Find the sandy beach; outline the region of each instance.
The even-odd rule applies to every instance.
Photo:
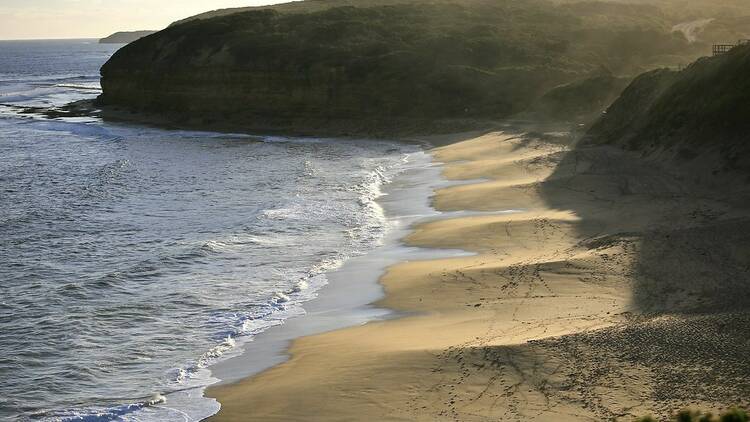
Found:
[[[443,162],[445,179],[472,181],[436,191],[432,203],[440,211],[484,211],[482,215],[434,221],[417,226],[405,240],[408,245],[465,250],[476,255],[436,260],[403,262],[389,268],[381,280],[387,296],[376,305],[404,312],[407,316],[294,340],[289,361],[242,381],[209,389],[206,393],[221,402],[221,412],[210,421],[499,420],[577,421],[628,420],[650,413],[663,418],[680,409],[693,406],[716,411],[735,405],[748,405],[750,363],[745,356],[750,330],[750,314],[742,305],[750,291],[745,284],[750,263],[750,232],[744,183],[735,184],[742,192],[731,192],[613,148],[578,146],[567,133],[528,134],[493,132],[432,150],[435,161]]]

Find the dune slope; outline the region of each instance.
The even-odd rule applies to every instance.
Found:
[[[750,172],[750,80],[750,43],[718,57],[700,59],[682,71],[659,70],[647,73],[637,78],[610,107],[607,112],[588,132],[589,142],[611,144],[661,157],[669,154],[683,164],[692,164],[718,172],[741,170],[746,173]]]

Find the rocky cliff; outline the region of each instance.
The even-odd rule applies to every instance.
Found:
[[[632,73],[659,63],[676,62],[695,55],[695,50],[684,38],[671,33],[671,25],[653,18],[651,9],[615,4],[557,5],[543,1],[479,0],[432,3],[411,2],[407,4],[347,6],[298,13],[271,9],[254,10],[181,23],[122,48],[102,69],[103,94],[99,103],[161,113],[177,120],[228,122],[241,127],[306,125],[313,121],[379,121],[381,127],[395,126],[398,118],[426,122],[444,119],[494,120],[524,110],[550,88],[585,77],[602,65],[621,73]]]

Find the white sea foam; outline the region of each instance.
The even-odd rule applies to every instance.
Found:
[[[236,346],[236,342],[231,336],[227,336],[223,342],[204,353],[198,361],[198,368],[204,368],[217,359],[224,355],[227,351],[231,350]]]
[[[96,84],[85,85],[79,84],[56,84],[52,86],[63,88],[67,88],[79,90],[90,91],[94,91],[101,92],[101,87]]]
[[[273,301],[276,305],[286,303],[290,301],[290,299],[286,294],[279,292],[277,292],[274,297]]]
[[[222,242],[214,240],[209,240],[202,244],[201,249],[204,251],[214,253],[219,253],[227,250],[230,246],[229,244]]]
[[[294,205],[289,207],[275,209],[271,209],[263,211],[263,216],[269,219],[284,220],[298,217],[303,216],[303,211],[299,205]]]
[[[298,293],[309,288],[309,284],[305,280],[301,280],[291,289],[290,293]]]
[[[162,395],[159,393],[154,393],[149,400],[144,403],[147,406],[154,406],[158,404],[165,404],[167,401],[166,397]]]

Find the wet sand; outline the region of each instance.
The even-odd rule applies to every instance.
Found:
[[[578,146],[564,133],[517,135],[495,132],[433,150],[434,158],[445,163],[445,178],[477,181],[437,190],[432,203],[441,211],[519,211],[441,219],[418,225],[405,241],[412,246],[473,251],[473,256],[403,262],[389,268],[381,280],[387,296],[375,305],[403,312],[407,316],[294,340],[288,361],[250,378],[209,389],[207,394],[218,399],[223,409],[210,421],[491,420],[546,421],[631,420],[637,415],[653,414],[662,417],[690,405],[716,411],[734,405],[747,406],[750,389],[750,363],[745,357],[750,331],[750,315],[743,305],[749,303],[750,223],[745,183],[713,185],[611,148]]]

